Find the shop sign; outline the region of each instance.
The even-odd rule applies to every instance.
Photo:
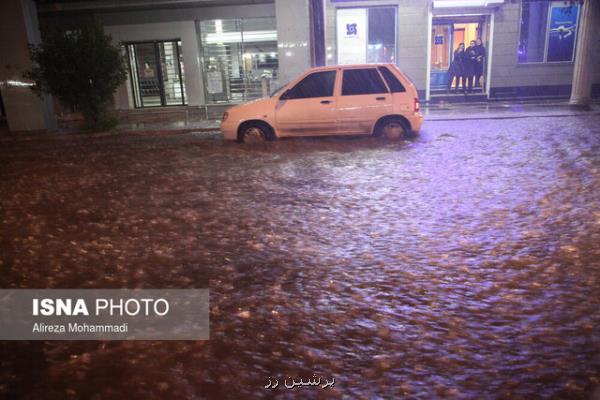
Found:
[[[337,9],[337,32],[338,64],[355,64],[366,63],[367,55],[367,8],[357,8],[355,9]]]

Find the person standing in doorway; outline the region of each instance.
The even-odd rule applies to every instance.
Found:
[[[464,74],[464,65],[465,47],[464,43],[460,43],[457,49],[455,50],[451,64],[447,72],[447,92],[449,93],[451,89],[453,81],[456,77],[456,83],[454,93],[458,93],[457,92],[459,88],[459,84],[462,83],[462,87],[463,93],[465,89]]]
[[[469,47],[465,51],[465,65],[464,70],[465,74],[465,78],[467,82],[467,88],[468,92],[472,92],[473,83],[473,79],[476,73],[476,64],[477,54],[475,49],[476,45],[476,41],[472,40]]]
[[[475,86],[476,88],[480,87],[481,79],[483,77],[484,65],[486,56],[486,52],[485,48],[482,43],[482,41],[479,37],[476,42],[475,51],[476,55],[475,74]]]

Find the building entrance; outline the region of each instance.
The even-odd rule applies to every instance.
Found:
[[[469,80],[471,80],[472,93],[479,94],[486,94],[488,54],[489,30],[489,15],[473,15],[469,16],[434,17],[432,21],[431,64],[430,89],[431,96],[452,94],[459,84],[462,93],[462,82],[464,79],[465,87],[469,88]],[[455,60],[455,52],[463,42],[465,49],[469,48],[471,41],[475,41],[481,39],[483,47],[478,54],[481,62],[471,62],[467,56],[467,62],[461,64],[459,60]],[[455,61],[456,65],[452,66]]]

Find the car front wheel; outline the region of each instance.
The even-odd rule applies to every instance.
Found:
[[[244,124],[240,127],[239,140],[241,142],[250,144],[255,143],[259,143],[274,139],[273,137],[272,131],[268,125],[263,123],[257,122],[250,122]]]

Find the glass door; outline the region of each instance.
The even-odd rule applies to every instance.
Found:
[[[172,41],[133,43],[126,45],[127,55],[130,72],[131,89],[133,94],[135,108],[146,107],[152,107],[172,105],[185,105],[185,86],[183,80],[183,61],[181,51],[181,42],[177,40]]]
[[[452,60],[453,38],[453,25],[451,24],[432,25],[431,61],[431,89],[445,89],[447,85],[447,72]]]
[[[181,69],[183,64],[179,42],[163,42],[158,43],[158,47],[161,63],[162,81],[162,85],[164,93],[164,101],[166,105],[177,105],[184,104],[184,93],[182,75]]]
[[[157,61],[154,43],[142,43],[134,45],[137,63],[138,78],[141,102],[142,107],[162,106],[159,72],[159,66]]]

